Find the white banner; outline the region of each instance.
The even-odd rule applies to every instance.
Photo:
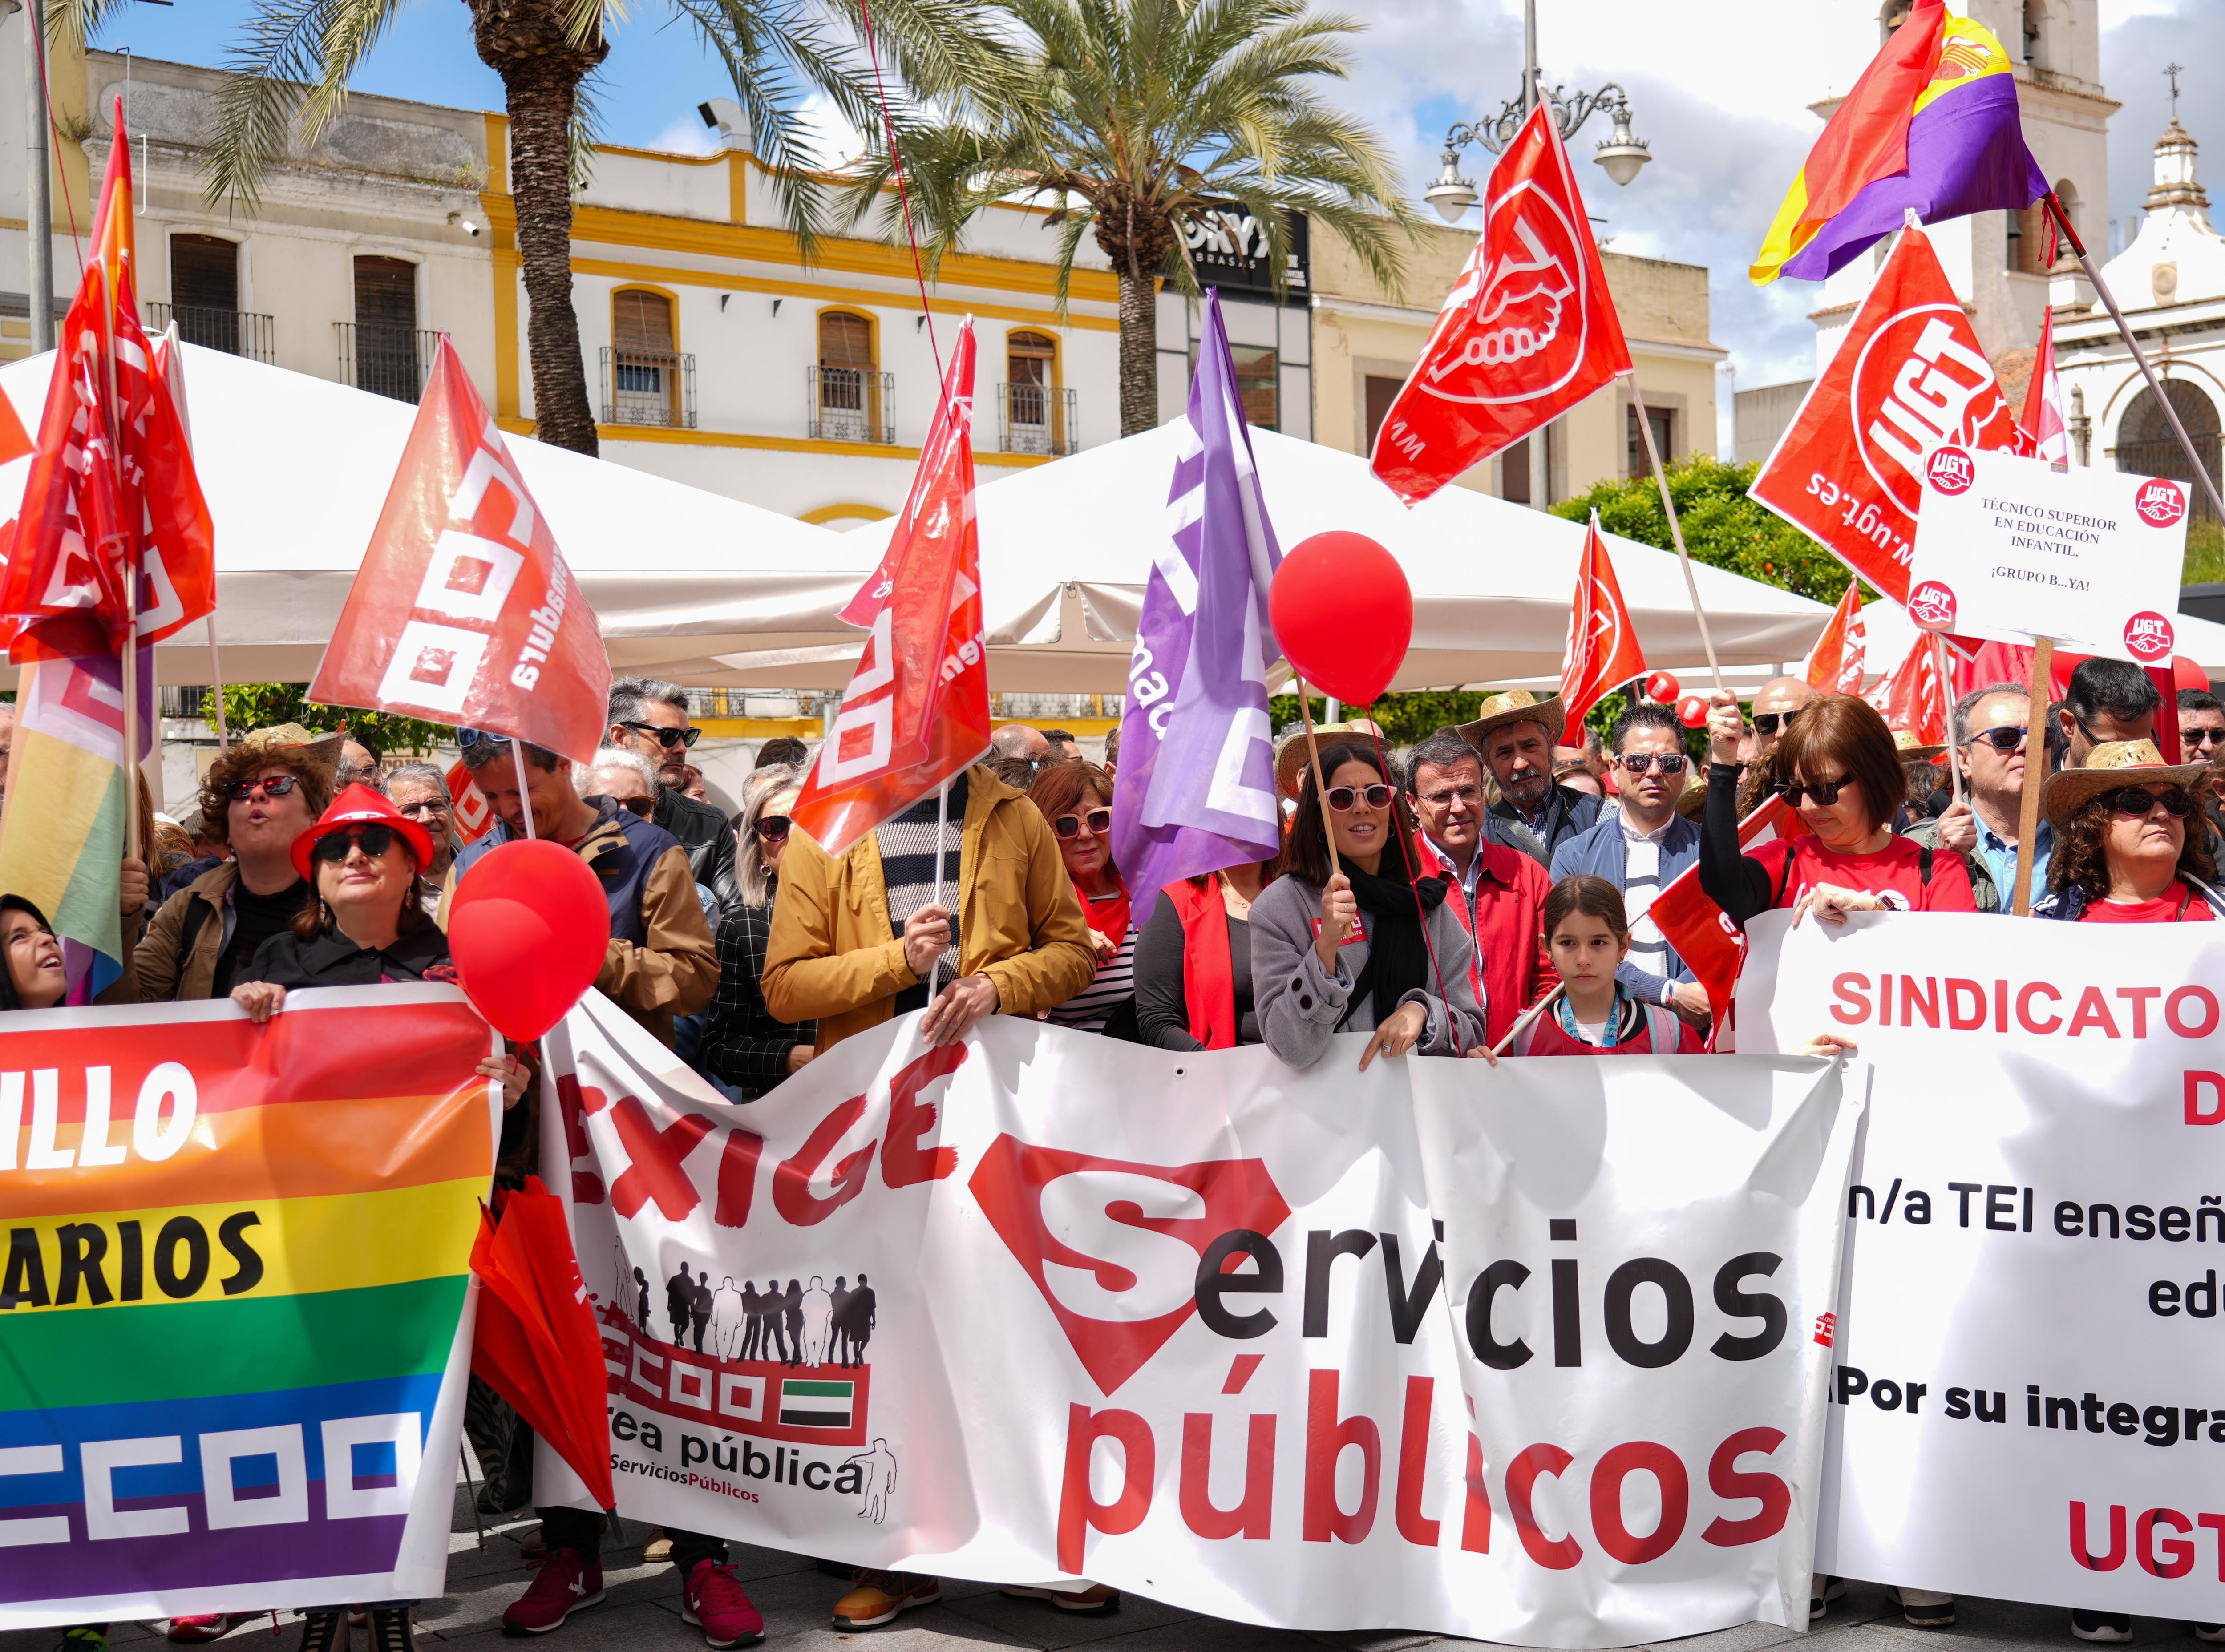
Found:
[[[1767,1050],[1829,1029],[1855,1039],[1874,1072],[1869,1121],[1848,1206],[1848,1260],[1820,1570],[1923,1588],[2197,1621],[2225,1620],[2225,1498],[2217,1491],[2225,1436],[2225,1376],[2218,1297],[2225,1252],[2224,1047],[2216,984],[2225,978],[2225,926],[2082,926],[1960,915],[1859,915],[1837,931],[1778,914],[1758,919],[1736,1013],[1741,1048]]]
[[[1567,1648],[1620,1646],[1753,1621],[1804,1624],[1841,1208],[1861,1103],[1839,1067],[1740,1058],[1384,1061],[1360,1074],[1357,1035],[1302,1073],[1258,1048],[1186,1057],[999,1016],[956,1048],[924,1049],[914,1016],[844,1043],[756,1104],[725,1106],[623,1015],[593,995],[549,1041],[542,1165],[571,1200],[581,1265],[604,1327],[621,1513],[865,1565],[1009,1582],[1091,1579],[1220,1617],[1311,1630],[1409,1628]],[[542,1503],[568,1478],[542,1453]]]

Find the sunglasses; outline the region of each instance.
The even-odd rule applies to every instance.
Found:
[[[761,839],[770,841],[781,841],[789,835],[792,822],[789,816],[777,814],[768,814],[760,817],[757,824],[757,832]]]
[[[1752,718],[1753,728],[1759,734],[1773,736],[1778,733],[1781,728],[1789,728],[1791,722],[1807,708],[1803,706],[1792,712],[1783,713],[1755,713]]]
[[[1802,786],[1799,782],[1789,782],[1778,786],[1778,794],[1790,807],[1801,807],[1803,794],[1819,807],[1829,807],[1836,802],[1843,788],[1851,783],[1845,776],[1839,780]]]
[[[510,744],[510,737],[490,731],[460,727],[457,731],[459,749],[466,749],[483,744],[490,746],[504,745]]]
[[[352,845],[360,845],[365,858],[377,859],[384,856],[397,839],[393,829],[385,826],[375,825],[355,830],[332,832],[318,839],[313,850],[314,858],[323,862],[337,864],[345,861]]]
[[[1997,752],[2004,756],[2010,755],[2026,743],[2029,732],[2027,728],[2002,726],[1985,731],[1973,736],[1970,744],[1974,745],[1981,742],[1990,744]]]
[[[293,793],[300,783],[298,776],[288,774],[238,781],[231,786],[229,794],[232,801],[247,801],[259,788],[268,798],[283,797]]]
[[[700,737],[701,730],[693,726],[683,729],[663,727],[639,721],[621,722],[619,726],[653,736],[667,750],[681,747],[693,749]]]
[[[1076,838],[1084,822],[1093,835],[1102,836],[1108,832],[1112,822],[1112,813],[1109,807],[1100,807],[1078,815],[1062,815],[1051,822],[1055,832],[1062,840]]]
[[[2182,743],[2189,746],[2225,742],[2225,729],[2182,729]]]
[[[623,807],[635,813],[638,818],[648,819],[654,813],[656,800],[643,797],[631,797],[624,799],[614,800]]]
[[[1618,757],[1616,761],[1625,771],[1633,775],[1642,775],[1649,772],[1657,763],[1663,775],[1673,775],[1683,773],[1688,766],[1688,757],[1682,754],[1632,754]]]
[[[1350,812],[1357,802],[1363,802],[1368,809],[1378,811],[1389,807],[1392,795],[1391,788],[1380,782],[1359,788],[1347,786],[1331,787],[1325,794],[1325,800],[1330,810],[1340,813]]]
[[[2146,816],[2159,805],[2170,817],[2184,820],[2195,808],[2195,800],[2184,788],[2170,786],[2158,793],[2139,786],[2128,786],[2105,795],[2115,813],[2137,820]]]

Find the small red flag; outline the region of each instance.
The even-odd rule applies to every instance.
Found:
[[[0,392],[0,465],[34,452],[34,444],[5,392]]]
[[[1889,727],[1898,733],[1906,732],[1920,745],[1943,744],[1946,740],[1946,701],[1937,669],[1937,655],[1930,633],[1920,631],[1905,659],[1864,697],[1885,718]]]
[[[1701,888],[1696,864],[1670,882],[1656,896],[1648,911],[1657,927],[1708,994],[1713,1018],[1708,1043],[1712,1049],[1729,1022],[1734,987],[1748,947],[1745,934]],[[1742,852],[1768,842],[1804,834],[1807,829],[1796,812],[1773,794],[1739,826],[1739,842]]]
[[[1852,581],[1803,665],[1802,675],[1820,695],[1861,693],[1866,668],[1866,634],[1860,598],[1861,581]]]
[[[611,670],[598,624],[498,428],[445,334],[403,458],[310,694],[319,703],[363,707],[493,731],[586,762],[605,733]]]
[[[976,527],[971,426],[976,345],[970,316],[960,328],[935,420],[882,566],[844,611],[844,619],[870,627],[865,652],[790,816],[829,854],[840,855],[878,825],[935,792],[988,750],[991,729]]]
[[[1965,312],[1922,230],[1905,229],[1842,340],[1749,490],[1752,497],[1822,544],[1875,590],[1905,605],[1909,597],[1908,572],[1924,465],[1932,449],[1950,440],[1968,447],[2015,452],[2021,434]]]
[[[2052,342],[2052,308],[2042,310],[2042,331],[2019,422],[2022,440],[2019,452],[2060,465],[2070,462],[2071,452],[2063,394],[2057,370]]]
[[[460,759],[447,769],[446,781],[452,804],[451,812],[456,838],[465,845],[475,842],[492,829],[496,819],[485,796],[479,791],[466,766]]]
[[[1579,725],[1586,713],[1613,688],[1646,673],[1646,665],[1594,510],[1580,559],[1560,692],[1568,723]]]
[[[1518,131],[1490,176],[1480,237],[1444,304],[1419,361],[1381,424],[1371,460],[1377,474],[1410,505],[1564,413],[1616,376],[1632,371],[1631,359],[1570,163],[1549,104],[1541,101]]]

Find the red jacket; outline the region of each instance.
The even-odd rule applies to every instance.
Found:
[[[1482,861],[1473,904],[1467,900],[1446,858],[1417,832],[1417,872],[1424,877],[1442,872],[1451,883],[1449,905],[1475,942],[1472,977],[1485,1003],[1488,1040],[1494,1046],[1506,1035],[1521,1012],[1557,984],[1543,934],[1543,907],[1551,887],[1550,876],[1531,856],[1485,838],[1475,851]]]

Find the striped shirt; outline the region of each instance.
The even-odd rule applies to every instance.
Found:
[[[1101,965],[1090,984],[1074,997],[1047,1011],[1047,1019],[1055,1023],[1084,1031],[1100,1032],[1119,1004],[1134,995],[1133,955],[1141,925],[1132,920],[1115,954]]]
[[[902,938],[906,921],[918,909],[935,902],[938,796],[932,793],[878,826],[874,833],[880,855],[889,915],[895,937]],[[958,909],[963,825],[967,803],[967,775],[961,773],[950,782],[941,839],[942,904],[954,913]],[[927,1007],[927,988],[923,982],[897,995],[894,1008],[897,1015]]]
[[[1648,833],[1639,831],[1625,813],[1620,817],[1625,844],[1626,864],[1623,893],[1626,914],[1631,926],[1630,963],[1655,976],[1668,976],[1668,944],[1650,915],[1650,907],[1661,889],[1660,845],[1677,817],[1672,813],[1661,826]]]

